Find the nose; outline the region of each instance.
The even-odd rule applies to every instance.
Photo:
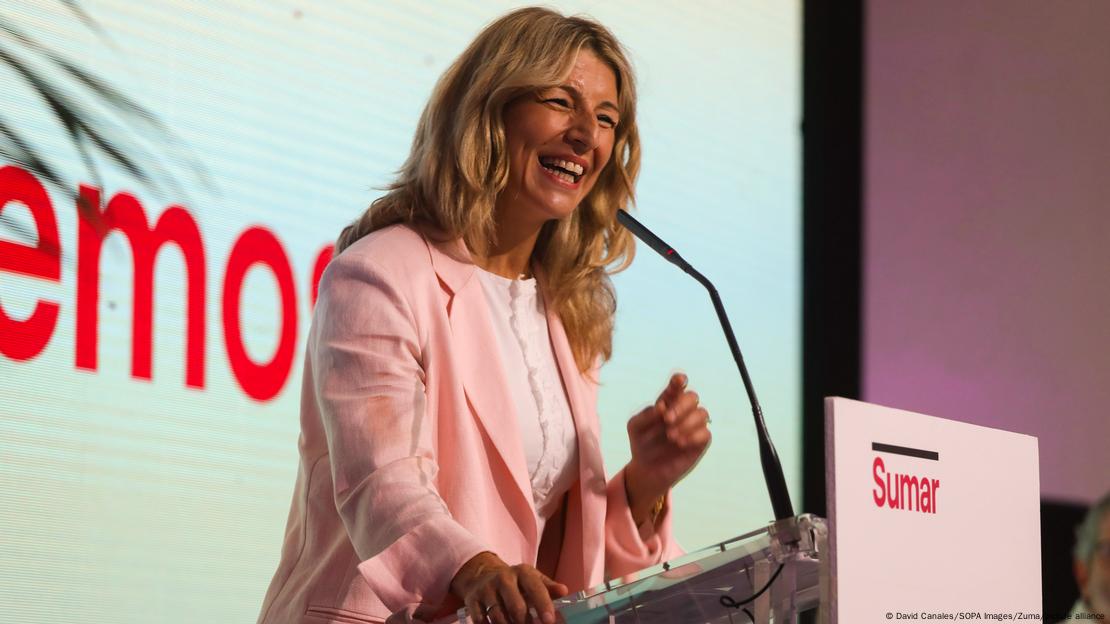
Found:
[[[592,150],[597,147],[599,140],[599,123],[592,113],[583,111],[573,116],[572,122],[565,135],[565,141],[574,148],[575,153],[581,155]]]

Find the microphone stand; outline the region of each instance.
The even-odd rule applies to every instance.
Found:
[[[753,413],[758,441],[761,465],[777,523],[782,525],[784,520],[793,520],[795,516],[779,458],[767,430],[760,405],[738,344],[717,290],[709,280],[690,265],[670,246],[621,208],[617,210],[618,221],[638,238],[670,262],[691,276],[707,289],[727,340],[731,352],[739,370]]]

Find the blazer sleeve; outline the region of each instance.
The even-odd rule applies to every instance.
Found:
[[[437,604],[443,601],[455,572],[470,558],[487,549],[474,535],[454,520],[435,487],[437,466],[433,443],[435,415],[426,413],[420,330],[399,279],[353,249],[334,258],[321,279],[309,352],[314,373],[314,393],[326,436],[334,486],[336,507],[360,561],[359,571],[377,597],[392,612],[416,603]]]
[[[672,530],[671,495],[669,491],[666,496],[664,509],[654,524],[649,518],[638,526],[633,519],[625,487],[624,468],[608,481],[606,488],[605,543],[605,578],[619,578],[640,570],[683,555],[684,551],[674,539]],[[599,356],[586,377],[586,383],[593,389],[595,406],[597,386],[603,361]]]
[[[637,525],[633,519],[625,488],[624,473],[623,469],[607,483],[607,501],[605,525],[605,558],[606,578],[619,578],[653,565],[680,557],[684,552],[673,538],[671,515],[671,493],[667,493],[663,511],[654,524],[650,518]]]

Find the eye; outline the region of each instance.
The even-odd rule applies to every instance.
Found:
[[[608,115],[599,115],[598,118],[602,125],[607,128],[614,128],[618,122],[614,119]]]
[[[556,97],[554,98],[548,98],[542,101],[546,103],[554,104],[561,107],[565,108],[569,108],[569,102],[564,98],[560,98]]]

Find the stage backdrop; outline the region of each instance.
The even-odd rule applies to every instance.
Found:
[[[337,232],[379,194],[406,155],[415,123],[436,78],[484,24],[513,6],[507,2],[426,4],[402,2],[252,3],[5,1],[0,11],[0,598],[3,619],[22,622],[252,622],[276,564],[295,476],[302,353],[318,278]],[[629,48],[639,74],[644,158],[637,213],[717,283],[744,347],[794,494],[799,498],[799,144],[799,3],[613,3],[557,2],[564,12],[588,12],[612,27]],[[676,491],[676,531],[688,550],[762,525],[771,520],[747,402],[705,292],[689,278],[642,247],[633,268],[615,278],[620,302],[614,358],[604,371],[600,403],[605,459],[612,473],[628,459],[625,420],[655,398],[672,370],[685,369],[713,415],[714,443],[700,465]]]
[[[1110,491],[1109,417],[1110,332],[1106,326],[1110,304],[1110,179],[1104,174],[1110,157],[1110,81],[1088,79],[1110,73],[1110,3],[1079,2],[1056,6],[1034,1],[1008,2],[1004,11],[984,2],[867,2],[866,163],[862,376],[864,400],[1034,436],[1039,439],[1041,494],[1046,499],[1087,505]]]

